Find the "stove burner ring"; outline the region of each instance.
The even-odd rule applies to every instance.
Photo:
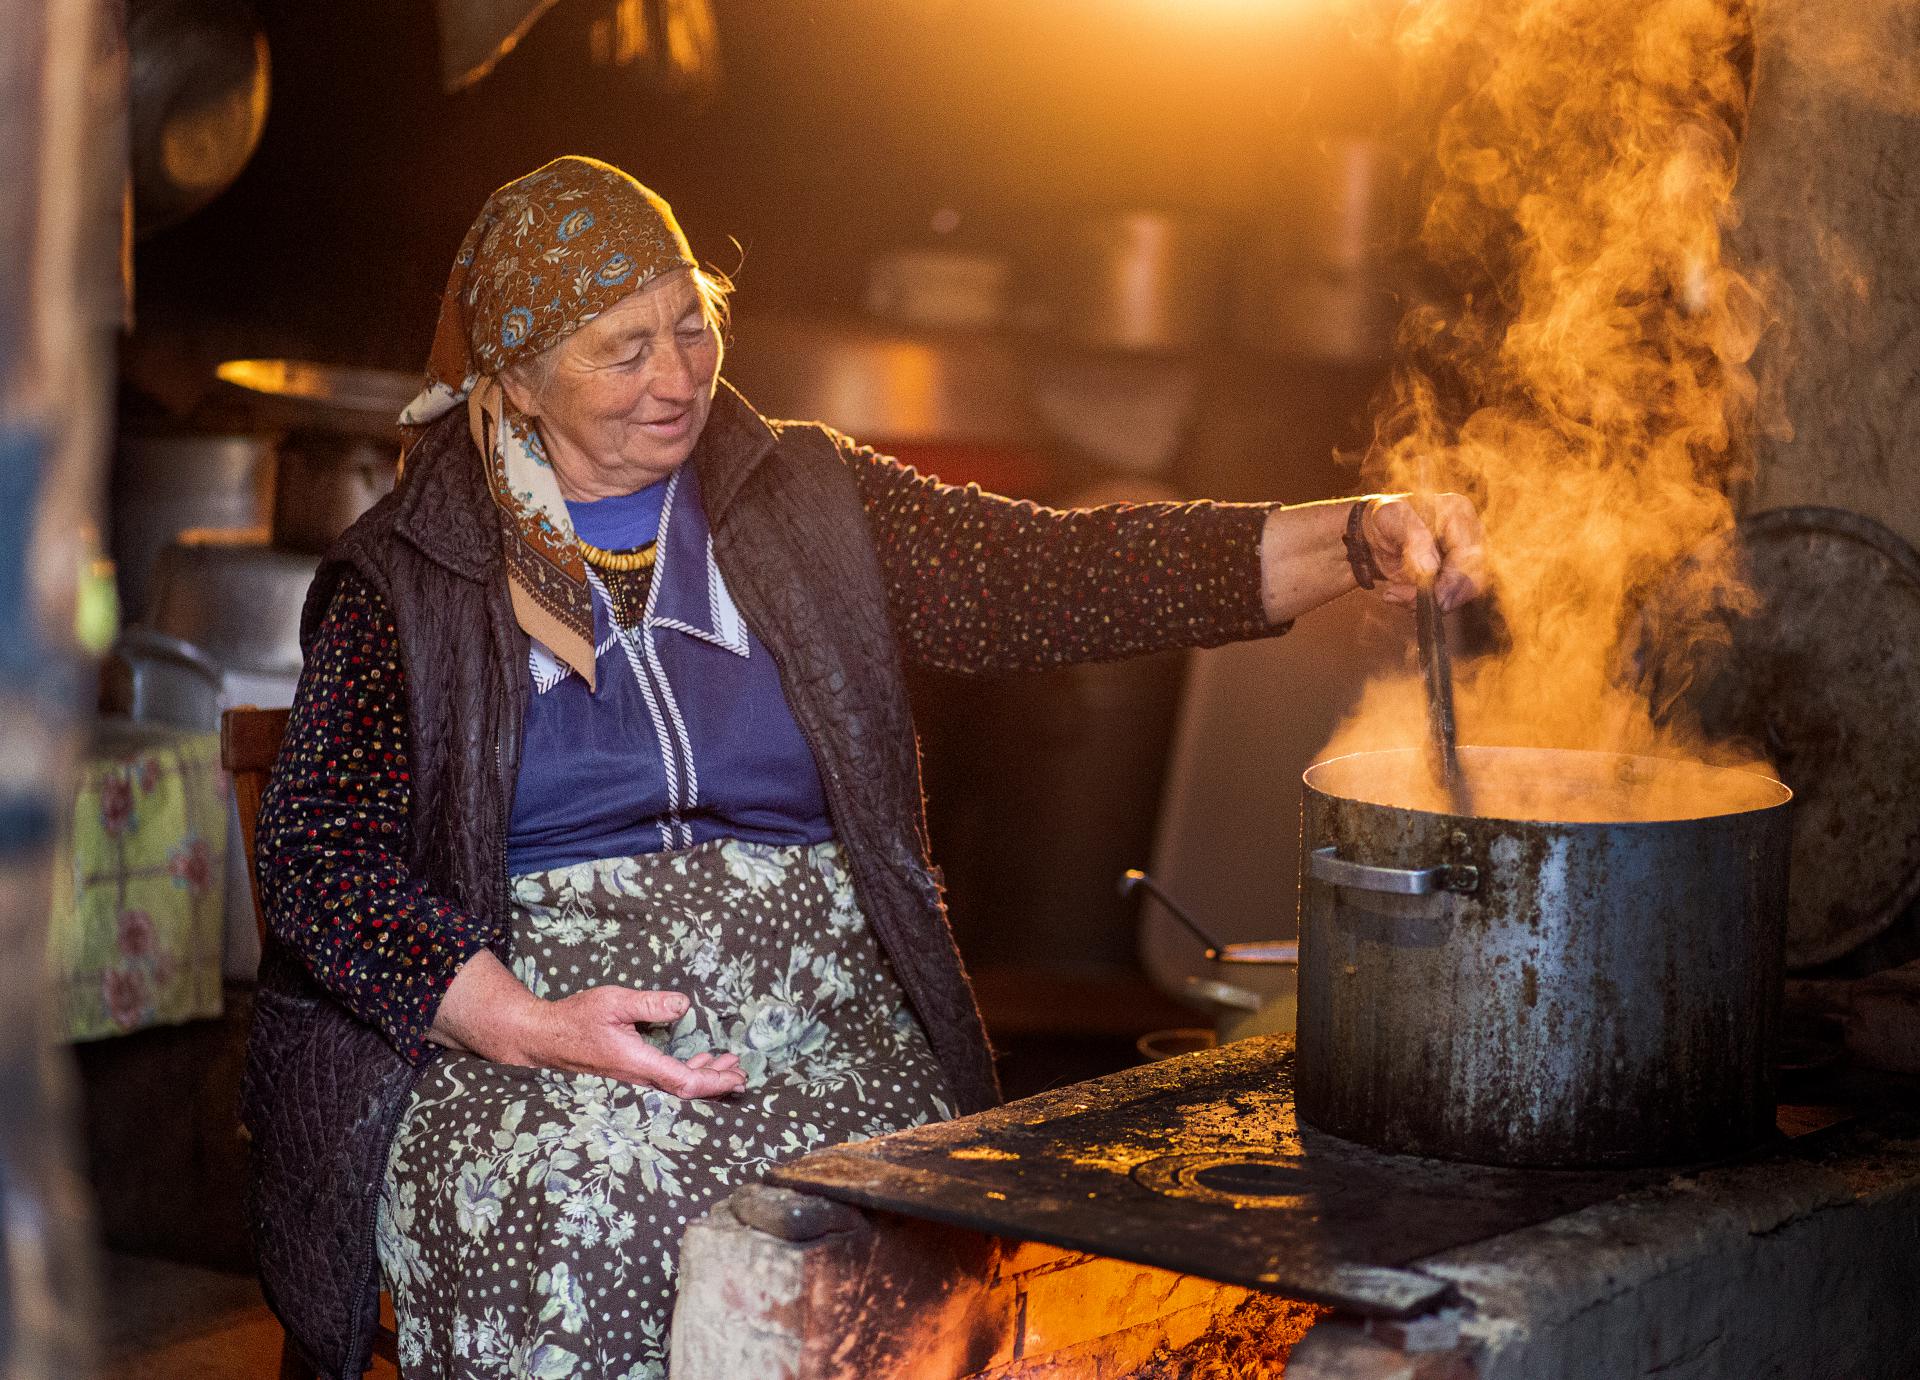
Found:
[[[1309,1200],[1309,1180],[1297,1156],[1255,1151],[1207,1151],[1165,1155],[1136,1166],[1131,1173],[1136,1183],[1165,1196],[1242,1209],[1297,1209]]]

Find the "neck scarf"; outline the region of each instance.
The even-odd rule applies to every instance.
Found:
[[[696,267],[691,251],[667,203],[625,172],[597,160],[568,155],[494,191],[466,234],[444,291],[423,389],[400,415],[403,426],[422,428],[463,403],[500,521],[512,606],[519,625],[592,686],[595,681],[592,606],[586,566],[536,423],[512,405],[499,378],[505,370],[550,349],[607,308],[669,272]]]

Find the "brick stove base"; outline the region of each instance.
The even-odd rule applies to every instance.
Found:
[[[688,1229],[682,1251],[680,1299],[674,1321],[672,1373],[678,1380],[812,1380],[825,1377],[936,1376],[1023,1380],[1044,1376],[1114,1377],[1148,1373],[1155,1360],[1208,1341],[1230,1346],[1236,1310],[1249,1309],[1259,1332],[1282,1349],[1311,1325],[1320,1310],[1183,1275],[1035,1243],[1009,1241],[931,1222],[856,1209],[782,1189],[754,1185]]]
[[[1180,1274],[842,1204],[785,1189],[751,1186],[690,1228],[683,1249],[671,1371],[676,1380],[819,1380],[911,1375],[920,1380],[1276,1376],[1299,1380],[1907,1380],[1920,1375],[1920,1331],[1912,1322],[1920,1262],[1920,1142],[1904,1124],[1880,1118],[1824,1132],[1789,1155],[1693,1173],[1539,1224],[1425,1258],[1408,1267],[1453,1287],[1446,1304],[1408,1321],[1373,1322]]]

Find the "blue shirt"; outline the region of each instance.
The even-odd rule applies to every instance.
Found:
[[[642,546],[657,539],[668,491],[672,485],[673,475],[633,493],[585,502],[566,501],[566,505],[576,534],[589,543],[611,550],[626,550]]]
[[[772,657],[744,623],[719,572],[694,470],[685,465],[671,477],[631,495],[568,506],[578,534],[593,544],[620,550],[644,544],[657,529],[658,555],[639,626],[618,629],[596,574],[593,596],[597,691],[535,641],[527,671],[533,683],[508,837],[508,868],[516,874],[730,838],[778,844],[822,843],[833,834],[816,765],[787,703]]]

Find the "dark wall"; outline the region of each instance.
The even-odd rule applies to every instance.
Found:
[[[213,334],[224,352],[287,353],[413,369],[422,359],[445,269],[471,216],[491,188],[565,151],[592,154],[625,166],[672,201],[701,256],[731,271],[742,263],[742,289],[756,306],[852,305],[873,251],[926,238],[934,210],[958,210],[961,240],[1032,251],[1061,210],[1082,204],[1200,206],[1255,224],[1286,199],[1285,160],[1312,132],[1309,105],[1355,89],[1349,75],[1329,76],[1322,39],[1262,7],[1219,0],[819,0],[806,4],[716,0],[725,76],[711,101],[669,96],[643,71],[597,67],[588,59],[588,25],[606,9],[598,0],[562,0],[484,82],[455,96],[441,94],[428,0],[256,0],[273,49],[273,101],[262,146],[238,182],[214,204],[138,249],[140,327],[146,335]]]

